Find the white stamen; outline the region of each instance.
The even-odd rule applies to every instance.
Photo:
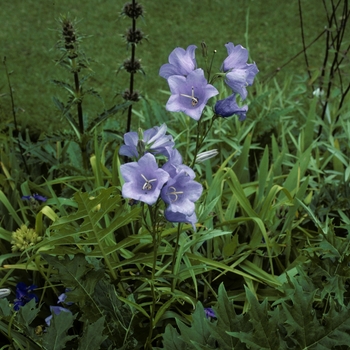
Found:
[[[197,105],[199,101],[198,98],[194,96],[194,89],[192,86],[192,94],[191,96],[186,94],[180,94],[181,96],[186,97],[191,99],[191,102],[192,106],[196,106]]]
[[[175,196],[175,199],[170,201],[173,202],[177,201],[178,197],[178,194],[183,194],[183,191],[176,191],[176,188],[172,186],[168,188],[173,190],[174,191],[167,193],[169,196],[171,195]]]
[[[152,185],[151,182],[153,182],[157,180],[157,179],[146,180],[148,179],[142,174],[141,175],[142,177],[145,181],[144,186],[143,184],[142,190],[150,190],[152,189]]]

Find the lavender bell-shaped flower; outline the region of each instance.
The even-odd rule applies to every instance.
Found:
[[[191,45],[185,50],[179,47],[174,49],[168,57],[169,63],[162,65],[159,72],[160,76],[166,79],[173,75],[178,75],[187,76],[191,71],[195,70],[197,66],[195,58],[195,49],[198,48],[194,45]]]
[[[233,94],[222,100],[217,101],[214,107],[215,114],[219,115],[223,117],[227,117],[231,116],[235,114],[239,116],[239,120],[242,121],[246,119],[246,114],[248,110],[248,106],[246,105],[245,105],[241,107],[238,106],[236,100],[236,94]]]
[[[125,156],[138,158],[144,154],[139,155],[138,146],[139,142],[142,142],[145,150],[155,154],[162,154],[168,156],[167,147],[171,148],[175,145],[173,139],[171,135],[166,135],[167,127],[165,123],[159,127],[154,127],[143,132],[143,136],[141,141],[137,132],[129,132],[124,135],[124,141],[125,145],[122,145],[118,153]]]
[[[232,92],[239,94],[243,100],[247,97],[247,93],[246,86],[251,85],[253,83],[255,76],[259,71],[255,63],[251,64],[247,64],[248,56],[248,51],[240,45],[235,46],[231,41],[225,45],[228,53],[228,57],[224,61],[222,65],[221,70],[226,73],[226,77],[225,81],[228,86],[234,91]]]
[[[218,94],[218,90],[212,85],[207,82],[202,69],[196,69],[188,74],[187,77],[176,75],[170,76],[168,79],[168,83],[172,94],[166,105],[166,110],[174,112],[183,112],[192,118],[198,121],[206,104],[207,104],[208,99]]]
[[[182,170],[177,173],[175,177],[170,179],[163,188],[161,192],[161,197],[167,206],[164,214],[167,220],[173,222],[189,222],[194,226],[197,220],[195,213],[195,203],[201,195],[203,190],[202,185],[193,180],[194,176],[193,170],[185,166],[183,166]],[[188,169],[192,171],[189,174]]]
[[[138,162],[133,162],[121,165],[120,170],[121,174],[125,181],[125,182],[122,188],[122,193],[123,197],[141,201],[150,205],[154,204],[157,200],[159,198],[160,192],[163,186],[168,180],[170,176],[165,170],[158,168],[158,166],[155,158],[151,153],[147,153],[139,159]]]

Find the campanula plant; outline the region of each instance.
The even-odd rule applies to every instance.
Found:
[[[159,75],[167,80],[170,89],[171,95],[166,105],[167,110],[173,112],[182,112],[198,122],[197,132],[196,147],[192,165],[194,163],[206,136],[213,125],[214,120],[219,117],[229,117],[236,114],[241,122],[245,119],[248,109],[248,105],[239,106],[237,102],[237,96],[240,96],[242,100],[246,99],[248,93],[246,87],[253,84],[255,76],[259,71],[255,63],[248,64],[248,51],[240,45],[235,45],[231,42],[226,44],[228,56],[221,65],[220,72],[213,74],[211,80],[211,67],[207,70],[209,82],[205,77],[203,69],[197,67],[195,56],[196,45],[191,45],[185,50],[182,48],[175,48],[169,56],[169,63],[164,64],[160,69]],[[224,79],[225,84],[230,88],[231,93],[227,98],[217,101],[212,108],[212,118],[207,126],[202,127],[203,111],[208,105],[210,99],[219,94],[219,92],[214,85],[218,79]],[[205,43],[203,53],[207,54]]]

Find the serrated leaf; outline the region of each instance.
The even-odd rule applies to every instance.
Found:
[[[237,315],[234,308],[233,304],[228,297],[223,283],[221,283],[219,287],[218,294],[218,301],[217,305],[214,309],[216,315],[218,320],[217,323],[209,323],[209,327],[210,331],[217,341],[220,349],[225,350],[230,350],[234,348],[235,350],[246,349],[245,345],[237,338],[232,337],[228,332],[233,332],[237,330],[245,332],[250,332],[252,329],[252,325],[248,322],[249,318],[248,315]]]
[[[96,350],[100,349],[100,346],[102,343],[107,337],[106,335],[103,335],[105,317],[100,317],[97,321],[88,325],[84,331],[82,338],[80,339],[79,346],[78,350],[87,350],[92,349]]]
[[[295,292],[292,298],[292,303],[283,302],[282,306],[286,320],[285,319],[284,325],[288,333],[288,336],[292,338],[298,345],[302,349],[306,347],[310,344],[310,340],[316,340],[322,333],[322,328],[318,320],[317,320],[315,311],[312,305],[314,301],[316,290],[312,292],[308,292],[302,289],[302,288],[298,283],[294,283],[295,288]]]
[[[34,298],[28,302],[28,303],[21,307],[20,308],[16,316],[16,321],[20,324],[24,326],[28,334],[33,335],[33,328],[29,326],[37,316],[40,310],[40,309],[36,307],[36,302]]]
[[[267,299],[265,299],[260,305],[256,298],[250,290],[246,287],[246,295],[251,307],[249,311],[249,321],[252,325],[252,330],[249,332],[229,332],[227,333],[237,338],[242,342],[246,344],[250,349],[263,350],[278,349],[282,348],[280,336],[278,330],[278,325],[281,321],[276,317],[276,313],[268,313],[269,307]]]
[[[310,344],[310,349],[315,345],[314,349],[321,349],[320,345],[327,349],[331,349],[337,346],[344,345],[348,346],[350,343],[350,332],[349,334],[350,326],[350,307],[343,307],[340,311],[336,311],[336,306],[334,302],[330,300],[331,306],[329,312],[325,316],[325,320],[326,324],[323,331],[320,335],[319,340],[314,344]]]
[[[181,339],[179,334],[175,328],[169,324],[168,324],[163,335],[163,341],[164,349],[173,350],[184,350],[188,349],[185,341]],[[155,349],[159,349],[161,348],[157,348]]]
[[[59,259],[46,254],[42,254],[43,258],[58,271],[58,276],[53,276],[53,279],[60,281],[65,285],[65,287],[71,289],[67,294],[67,301],[79,303],[84,308],[85,303],[89,301],[91,312],[96,313],[96,308],[91,308],[95,303],[93,295],[96,285],[104,275],[104,271],[102,269],[98,270],[94,270],[93,266],[87,262],[83,254],[76,254],[72,260],[66,255],[63,260],[59,260]],[[100,315],[96,315],[94,319],[97,317]]]
[[[212,336],[210,331],[209,324],[210,321],[206,318],[203,306],[199,301],[192,316],[192,323],[190,327],[186,326],[186,325],[177,319],[176,320],[177,325],[181,333],[180,339],[182,339],[185,343],[193,345],[191,347],[187,347],[187,349],[215,349],[215,340]]]
[[[100,310],[102,310],[106,317],[106,329],[110,335],[109,338],[114,340],[115,345],[118,345],[118,349],[133,349],[133,347],[137,342],[133,334],[134,332],[131,322],[137,319],[137,312],[127,304],[122,303],[118,298],[117,293],[113,285],[102,279],[96,286],[95,291],[94,298]],[[123,347],[119,346],[123,345]]]
[[[43,336],[43,344],[46,349],[51,349],[60,350],[65,348],[65,344],[69,341],[77,337],[77,335],[72,335],[74,336],[67,335],[67,331],[72,327],[75,317],[69,312],[62,312],[57,315],[54,312],[49,326]]]

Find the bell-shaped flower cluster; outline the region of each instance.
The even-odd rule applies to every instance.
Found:
[[[183,112],[192,118],[198,121],[209,99],[219,93],[217,89],[207,81],[201,68],[197,68],[195,53],[196,46],[190,45],[186,50],[179,48],[174,49],[169,56],[169,63],[163,65],[160,69],[159,74],[168,81],[171,95],[166,105],[167,111],[179,112]],[[248,108],[247,104],[241,107],[237,105],[236,98],[238,94],[244,101],[247,96],[247,86],[252,85],[256,74],[258,73],[258,69],[255,63],[248,64],[248,51],[240,45],[235,46],[231,41],[225,45],[227,49],[228,56],[221,65],[221,73],[217,74],[225,77],[225,82],[233,93],[225,99],[217,101],[214,107],[215,114],[225,117],[233,116],[233,114],[238,115],[240,120],[245,120]]]
[[[129,156],[137,160],[124,164],[120,168],[121,174],[125,182],[122,187],[122,197],[143,202],[149,205],[154,205],[160,197],[166,205],[164,213],[165,218],[171,222],[184,222],[192,224],[194,230],[197,219],[195,212],[195,203],[201,195],[203,190],[202,185],[195,181],[195,174],[192,169],[182,163],[182,158],[179,152],[173,148],[174,144],[170,135],[165,135],[167,125],[163,124],[160,128],[154,128],[147,130],[136,140],[132,132],[124,134],[124,140],[129,140],[133,139],[133,141],[121,147],[120,154]],[[137,147],[141,143],[146,147]],[[148,142],[151,138],[152,142]],[[139,152],[143,149],[142,153]]]
[[[169,63],[163,65],[160,69],[159,75],[167,80],[172,94],[166,105],[166,110],[174,112],[182,112],[194,119],[198,121],[209,99],[219,93],[217,89],[213,85],[209,84],[206,78],[205,78],[203,69],[197,69],[197,64],[195,58],[196,45],[190,45],[186,50],[179,48],[174,49],[169,56]]]

